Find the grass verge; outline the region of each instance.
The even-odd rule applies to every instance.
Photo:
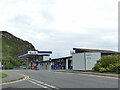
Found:
[[[3,78],[7,77],[8,75],[4,73],[1,73],[0,71],[0,79]]]

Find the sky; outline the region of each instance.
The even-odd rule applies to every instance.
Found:
[[[24,40],[26,40],[33,44],[37,50],[52,50],[52,53],[53,52],[51,56],[52,58],[64,56],[69,56],[74,47],[84,48],[89,49],[99,49],[112,50],[117,51],[118,49],[118,1],[120,0],[0,0],[0,30],[3,31],[7,31],[20,38]]]

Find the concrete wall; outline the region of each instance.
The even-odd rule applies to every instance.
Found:
[[[92,70],[92,69],[96,63],[98,59],[99,60],[101,57],[101,53],[93,53],[87,52],[85,53],[76,53],[72,55],[73,59],[73,70]]]
[[[51,62],[46,62],[44,63],[40,63],[38,67],[40,71],[41,70],[51,70]]]
[[[86,70],[92,70],[92,69],[95,65],[97,63],[97,59],[98,61],[101,57],[101,53],[85,53],[86,66]]]
[[[73,64],[73,70],[85,70],[85,66],[84,53],[76,53],[72,55],[72,57],[73,59],[72,58]]]

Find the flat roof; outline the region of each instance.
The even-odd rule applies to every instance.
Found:
[[[29,55],[34,55],[43,56],[52,54],[52,51],[28,51],[23,53],[17,56],[20,57],[21,57]]]
[[[104,50],[94,49],[89,49],[77,48],[73,48],[73,50],[78,50],[82,52],[96,52],[109,53],[120,53],[120,52],[108,50]]]
[[[48,60],[44,61],[40,62],[40,63],[51,62],[51,60]]]
[[[65,56],[67,57],[62,57],[54,58],[51,60],[56,60],[63,59],[72,58],[72,56]]]

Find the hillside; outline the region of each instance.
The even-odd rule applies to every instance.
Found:
[[[29,50],[35,50],[34,46],[30,43],[27,41],[25,41],[17,37],[16,37],[13,35],[5,31],[2,31],[2,53],[3,57],[6,56],[11,56],[15,58],[17,58],[19,54],[20,54]]]
[[[15,60],[17,61],[15,62],[19,62],[19,60],[18,55],[24,52],[28,51],[32,50],[30,51],[35,50],[34,46],[30,43],[27,41],[25,41],[15,36],[8,32],[4,31],[0,31],[0,40],[2,37],[2,63],[7,63],[10,61],[4,61],[7,60],[9,58],[10,59],[11,58]],[[1,51],[1,47],[0,49]]]

